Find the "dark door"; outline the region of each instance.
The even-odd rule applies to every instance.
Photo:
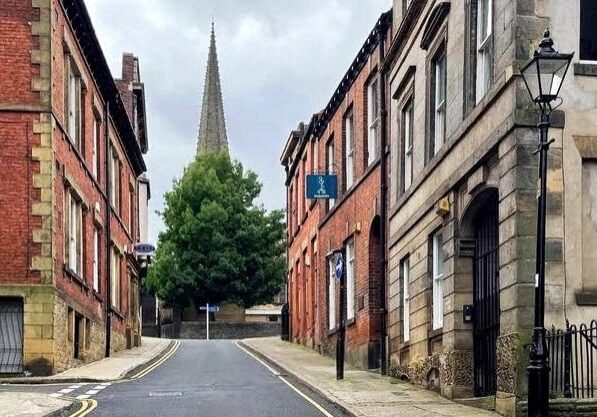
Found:
[[[480,211],[476,219],[475,226],[474,284],[474,355],[475,395],[481,397],[496,394],[496,343],[499,332],[499,267],[498,252],[499,244],[497,199],[491,199],[487,204],[487,208]]]
[[[15,374],[23,372],[23,300],[16,298],[0,298],[0,373]]]
[[[80,357],[80,353],[81,345],[80,347],[81,335],[81,331],[80,326],[82,317],[80,315],[76,314],[75,313],[74,332],[74,358],[79,359]]]

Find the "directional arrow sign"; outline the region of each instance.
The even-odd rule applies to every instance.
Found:
[[[212,313],[220,312],[219,311],[219,306],[210,306],[209,308],[209,312]],[[202,311],[206,311],[207,309],[207,307],[205,306],[200,306],[200,310]]]
[[[335,276],[337,280],[340,280],[342,276],[343,272],[343,257],[341,253],[336,254],[335,269]]]

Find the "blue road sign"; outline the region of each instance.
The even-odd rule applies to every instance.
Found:
[[[343,257],[341,253],[336,254],[335,269],[335,276],[337,280],[340,280],[342,276],[343,270]]]
[[[214,313],[219,312],[219,306],[209,306],[209,311],[210,313]],[[203,311],[207,310],[207,307],[205,306],[200,306],[200,310]]]
[[[310,174],[305,176],[307,185],[306,190],[306,196],[310,199],[333,199],[337,198],[337,175],[333,174]]]

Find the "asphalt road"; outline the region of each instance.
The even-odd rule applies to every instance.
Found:
[[[185,340],[173,357],[148,375],[138,380],[111,385],[94,396],[99,405],[90,415],[95,417],[142,416],[157,416],[180,417],[185,416],[214,417],[321,417],[325,415],[260,363],[242,350],[232,341],[217,341]],[[315,394],[291,380],[303,392],[329,412],[328,416],[343,417],[344,415]]]

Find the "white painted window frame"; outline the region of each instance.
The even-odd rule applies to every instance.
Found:
[[[347,242],[345,250],[346,264],[346,296],[347,300],[346,305],[346,313],[347,311],[346,319],[350,321],[354,319],[356,314],[355,295],[356,288],[355,253],[355,242],[353,238]]]
[[[433,331],[443,327],[444,309],[443,274],[444,276],[444,266],[443,237],[441,230],[433,234],[432,239],[432,281],[433,303],[433,321],[432,319]]]

